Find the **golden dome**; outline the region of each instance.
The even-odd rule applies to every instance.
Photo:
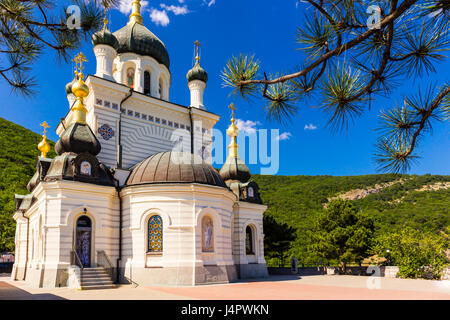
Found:
[[[47,137],[43,136],[43,140],[38,144],[38,150],[41,151],[41,157],[46,158],[47,153],[50,151],[50,145],[47,143],[46,138]]]
[[[72,93],[78,98],[86,98],[89,94],[89,88],[81,78],[81,77],[73,84],[72,89]],[[80,76],[84,75],[81,72]]]
[[[47,154],[50,150],[50,146],[47,142],[45,133],[46,135],[47,128],[49,128],[49,125],[45,121],[39,126],[42,126],[44,129],[43,135],[43,139],[38,145],[38,150],[41,151],[41,157],[46,158]]]

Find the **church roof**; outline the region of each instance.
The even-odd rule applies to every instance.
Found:
[[[169,69],[170,65],[170,61],[168,53],[164,43],[142,24],[135,22],[130,22],[125,27],[113,33],[119,42],[118,53],[125,53],[129,52],[152,57],[158,61],[159,63],[164,65]]]
[[[59,141],[55,144],[55,150],[59,156],[67,152],[72,152],[77,154],[87,152],[95,156],[101,151],[101,147],[100,143],[97,138],[88,125],[83,123],[73,122],[66,129],[61,136]]]
[[[155,184],[166,183],[197,183],[222,187],[227,187],[224,181],[215,169],[198,156],[189,153],[177,152],[163,152],[152,155],[132,168],[132,172],[128,178],[127,185]]]

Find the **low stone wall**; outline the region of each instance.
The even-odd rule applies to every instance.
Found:
[[[287,267],[269,267],[268,271],[270,275],[292,275],[294,274],[302,276],[315,275],[343,275],[344,273],[342,267],[299,267],[297,272],[292,271],[292,269]],[[373,275],[382,277],[395,278],[398,272],[398,267],[393,266],[381,267],[371,266],[373,267],[348,267],[345,274],[349,275],[368,276]]]
[[[450,280],[450,267],[449,267],[445,269],[443,273],[443,277],[442,275],[441,280]]]
[[[327,274],[326,269],[325,267],[299,267],[297,273],[293,272],[291,268],[285,267],[268,267],[268,271],[270,275],[290,275],[294,274],[306,276],[307,275],[323,275]]]

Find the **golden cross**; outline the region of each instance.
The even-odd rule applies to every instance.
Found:
[[[48,128],[50,127],[46,121],[45,121],[41,124],[39,125],[42,126],[44,129],[43,135],[44,133],[44,136],[47,131],[47,127]]]
[[[231,116],[233,120],[234,118],[234,112],[236,109],[235,105],[233,104],[235,103],[231,103],[229,106],[229,107],[230,108],[232,112]]]
[[[78,69],[79,67],[79,72],[82,73],[83,68],[84,70],[83,63],[84,62],[88,62],[85,55],[81,52],[72,60],[72,61],[76,63]]]
[[[194,43],[194,44],[196,47],[196,59],[198,62],[199,58],[199,47],[201,46],[198,40],[197,39]]]

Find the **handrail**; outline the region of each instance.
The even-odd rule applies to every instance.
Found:
[[[75,262],[78,262],[78,265],[81,269],[82,271],[84,268],[80,258],[79,257],[75,249],[73,247],[72,250],[73,248],[72,252],[77,261]]]
[[[113,273],[113,266],[108,256],[104,250],[97,250],[97,264],[105,268],[112,279]]]

